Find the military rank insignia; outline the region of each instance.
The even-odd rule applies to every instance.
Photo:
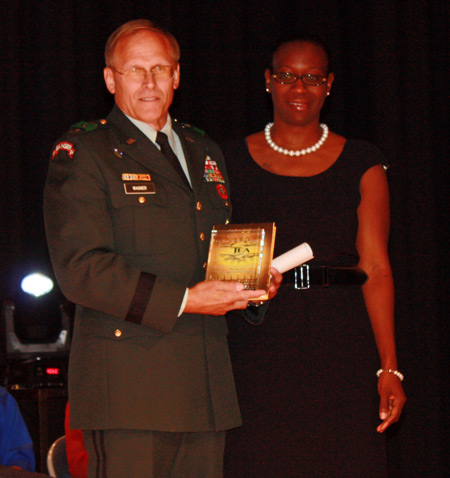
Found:
[[[206,156],[204,174],[204,180],[207,182],[225,183],[225,181],[217,165],[217,163],[208,156]]]
[[[88,132],[96,130],[98,128],[98,124],[94,122],[90,122],[80,121],[80,122],[73,124],[70,129],[71,132]],[[100,123],[102,124],[106,124],[106,120],[101,120]]]

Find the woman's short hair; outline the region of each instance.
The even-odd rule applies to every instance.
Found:
[[[327,74],[333,71],[331,61],[331,53],[329,48],[325,41],[320,37],[316,35],[304,33],[298,33],[294,34],[290,34],[279,38],[274,45],[271,51],[270,57],[268,60],[268,64],[267,68],[273,72],[273,61],[275,54],[279,51],[281,47],[287,44],[294,43],[310,43],[317,46],[323,50],[326,56],[327,60],[328,69]]]

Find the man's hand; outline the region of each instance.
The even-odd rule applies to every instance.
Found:
[[[189,289],[187,301],[184,309],[184,313],[194,313],[218,316],[226,314],[228,311],[236,309],[246,309],[251,298],[256,299],[265,294],[265,290],[244,290],[244,284],[237,282],[211,281],[203,281]],[[279,285],[277,281],[278,287],[274,285],[273,295],[275,295]],[[276,273],[280,276],[282,274]]]

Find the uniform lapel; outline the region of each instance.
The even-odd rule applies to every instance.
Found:
[[[189,128],[185,127],[174,121],[172,127],[179,137],[182,145],[188,167],[193,190],[200,188],[203,183],[203,177],[206,153],[204,144],[191,134]]]

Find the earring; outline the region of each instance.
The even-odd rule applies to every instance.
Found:
[[[328,90],[327,95],[328,96],[330,96],[330,92]]]
[[[267,86],[266,88],[266,92],[269,93],[270,93],[270,90]]]

